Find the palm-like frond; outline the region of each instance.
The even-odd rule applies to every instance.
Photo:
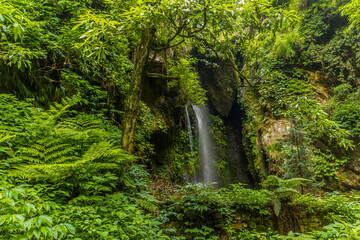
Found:
[[[53,104],[48,111],[40,111],[35,115],[29,115],[27,120],[22,122],[27,124],[23,135],[10,134],[5,128],[0,130],[0,142],[5,141],[14,136],[19,136],[19,144],[15,148],[15,155],[18,158],[9,161],[11,168],[9,171],[9,175],[20,177],[24,179],[35,179],[52,180],[70,178],[75,178],[80,179],[98,171],[119,169],[119,163],[124,163],[134,161],[135,157],[122,150],[118,145],[116,140],[122,135],[119,130],[113,127],[106,121],[100,117],[94,115],[84,114],[77,114],[71,113],[71,117],[69,116],[71,107],[81,100],[77,97],[71,98],[64,98],[62,102]],[[19,132],[19,129],[14,129],[15,134]]]
[[[135,160],[134,156],[130,155],[120,148],[115,146],[114,143],[105,140],[98,143],[94,143],[80,158],[67,153],[72,153],[66,150],[59,150],[59,148],[52,148],[54,151],[49,155],[44,154],[34,149],[23,148],[29,150],[27,153],[37,153],[39,158],[22,156],[22,159],[29,160],[28,164],[20,164],[16,166],[13,175],[22,177],[23,178],[64,178],[74,174],[85,173],[94,169],[100,170],[103,169],[113,169],[117,168],[119,162],[127,162]]]

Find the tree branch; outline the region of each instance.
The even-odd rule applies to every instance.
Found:
[[[171,79],[177,79],[177,80],[181,78],[162,74],[156,73],[147,73],[147,76],[152,78],[156,78]]]
[[[194,36],[196,39],[204,43],[206,47],[210,49],[215,55],[216,57],[223,65],[232,67],[239,75],[240,78],[246,81],[249,86],[260,96],[264,98],[268,103],[273,104],[274,104],[274,102],[270,100],[265,96],[261,94],[257,88],[246,78],[246,76],[239,71],[235,63],[234,62],[230,62],[230,63],[224,61],[219,55],[218,51],[210,44],[209,44],[207,40],[199,37],[198,36]],[[275,103],[276,105],[278,104],[276,103]]]

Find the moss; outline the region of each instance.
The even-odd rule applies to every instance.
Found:
[[[238,93],[238,89],[240,85],[240,81],[239,77],[237,73],[232,66],[219,62],[215,57],[207,56],[201,55],[203,56],[198,56],[200,59],[198,63],[197,68],[201,81],[208,92],[208,97],[211,103],[214,107],[221,117],[227,117],[233,105],[236,101]],[[227,62],[233,62],[234,60],[233,55]]]

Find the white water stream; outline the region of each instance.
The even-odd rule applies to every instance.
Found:
[[[199,147],[198,147],[200,163],[200,167],[198,176],[195,181],[198,182],[217,182],[217,171],[215,162],[216,160],[216,156],[213,145],[213,141],[210,132],[210,126],[208,116],[208,111],[206,106],[202,106],[192,105],[196,118],[197,128],[198,132],[198,136]]]
[[[189,138],[190,149],[191,151],[191,155],[193,155],[193,138],[191,126],[191,123],[188,110],[186,106],[185,108],[186,116],[185,121],[188,134]]]

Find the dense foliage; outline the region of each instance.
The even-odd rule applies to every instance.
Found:
[[[201,0],[88,0],[72,1],[0,0],[0,239],[11,239],[205,239],[360,239],[360,233],[359,190],[360,92],[360,17],[358,0],[258,0],[236,1]],[[220,184],[202,183],[186,183],[201,164],[197,153],[200,142],[194,136],[199,135],[197,128],[186,125],[185,113],[194,121],[191,105],[210,104],[210,134],[213,138]],[[206,91],[199,79],[199,61],[208,72],[225,65],[234,73],[234,97],[229,114],[221,115],[209,98],[213,91]],[[246,158],[247,184],[239,183],[231,159],[233,155]],[[272,131],[281,133],[273,142]],[[243,152],[237,153],[240,144]]]

